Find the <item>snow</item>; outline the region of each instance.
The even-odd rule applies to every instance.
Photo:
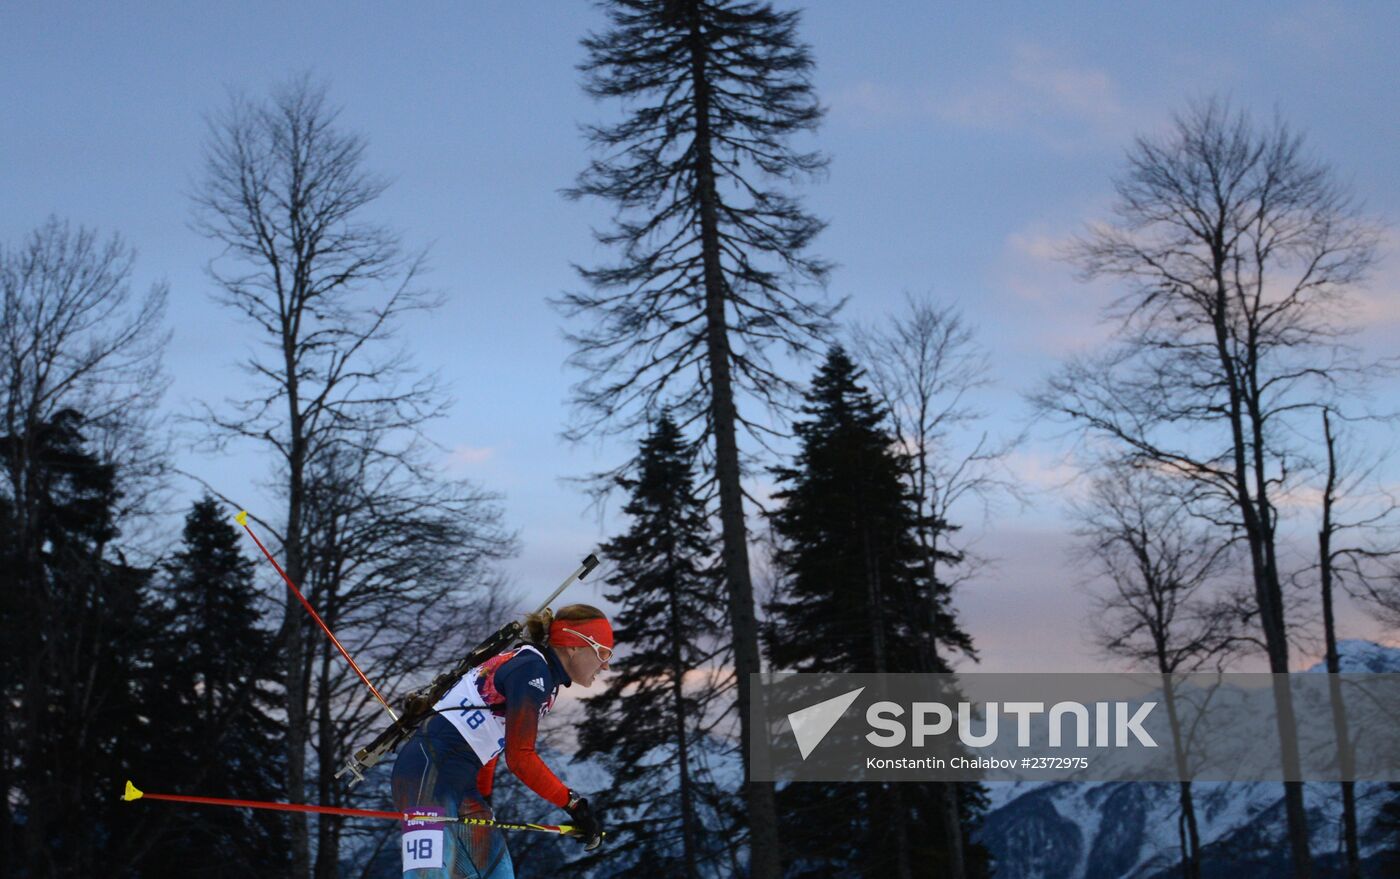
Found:
[[[1202,847],[1222,841],[1249,828],[1259,832],[1262,839],[1283,845],[1284,827],[1280,818],[1282,789],[1278,783],[1252,782],[1196,782],[1192,787]],[[1055,879],[1079,879],[1086,876],[1087,860],[1107,815],[1104,807],[1114,789],[1132,782],[988,782],[989,817],[1027,797],[1043,796],[1041,808],[1049,807],[1078,829],[1082,854],[1073,874]],[[1179,859],[1178,818],[1178,787],[1174,782],[1143,785],[1147,803],[1139,845],[1139,858],[1127,876],[1148,877],[1176,863]],[[1318,782],[1304,785],[1314,852],[1321,854],[1338,850],[1340,836],[1341,802],[1338,784]],[[1358,640],[1346,640],[1337,645],[1343,673],[1400,673],[1400,649]],[[1356,787],[1363,860],[1380,846],[1365,833],[1388,795],[1384,782],[1359,782]],[[1028,878],[1040,875],[1034,865],[1005,859],[999,863],[998,876]],[[1309,668],[1309,673],[1326,672],[1324,663]],[[996,851],[997,840],[983,840]],[[1026,799],[1026,805],[1040,802],[1035,799]]]

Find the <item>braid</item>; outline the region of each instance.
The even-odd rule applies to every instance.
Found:
[[[547,644],[550,627],[555,617],[551,609],[546,608],[538,613],[526,614],[525,619],[526,637],[529,642],[539,645]]]

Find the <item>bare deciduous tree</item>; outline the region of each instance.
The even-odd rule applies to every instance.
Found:
[[[987,561],[973,554],[968,541],[958,541],[953,511],[957,505],[980,501],[985,514],[996,495],[1020,496],[1016,485],[997,471],[1020,439],[996,440],[975,425],[986,414],[972,403],[973,394],[990,385],[990,360],[961,314],[954,307],[937,307],[930,301],[906,297],[906,308],[879,327],[853,327],[854,348],[867,371],[867,380],[884,405],[895,433],[913,463],[908,475],[919,521],[917,533],[930,586],[929,632],[959,632],[951,602],[953,588],[973,575]],[[940,785],[944,835],[950,842],[948,869],[954,878],[965,875],[956,793],[950,785]],[[925,667],[936,672],[950,671],[932,638]],[[975,656],[970,640],[965,639],[946,645]]]
[[[342,640],[356,644],[356,658],[385,695],[414,688],[437,669],[449,666],[496,626],[504,609],[504,584],[492,565],[515,549],[515,539],[502,529],[498,498],[466,482],[444,480],[417,447],[384,455],[377,440],[364,446],[340,446],[314,461],[305,506],[306,588],[308,598]],[[336,777],[347,757],[388,723],[386,713],[329,641],[315,632],[308,644],[307,687],[311,704],[318,803],[368,807],[383,793],[374,786],[352,790]],[[338,877],[343,834],[375,834],[382,826],[358,826],[340,819],[319,820],[314,875],[326,879]]]
[[[1287,423],[1367,377],[1368,369],[1345,343],[1347,329],[1342,312],[1349,290],[1363,279],[1374,258],[1375,233],[1327,168],[1307,155],[1301,138],[1279,121],[1263,129],[1217,100],[1194,105],[1162,137],[1138,137],[1116,182],[1115,221],[1097,226],[1070,252],[1088,277],[1107,276],[1125,281],[1128,289],[1107,312],[1118,331],[1104,354],[1070,360],[1033,398],[1042,411],[1061,417],[1086,433],[1118,444],[1127,458],[1173,470],[1191,482],[1193,509],[1219,522],[1240,527],[1249,555],[1255,605],[1271,670],[1281,676],[1289,671],[1289,645],[1277,547],[1278,497],[1295,478],[1299,454]],[[1294,876],[1309,877],[1312,871],[1301,783],[1287,782],[1284,795]],[[1280,678],[1275,689],[1286,770],[1296,778],[1297,758],[1291,693]]]
[[[888,412],[895,433],[913,463],[909,477],[921,522],[920,539],[926,555],[929,579],[946,587],[936,592],[934,614],[950,614],[950,591],[976,574],[988,561],[974,554],[969,540],[959,540],[954,510],[960,507],[972,512],[979,505],[986,516],[1000,498],[1023,499],[1019,487],[1001,466],[1023,438],[998,439],[977,425],[987,413],[973,402],[976,394],[992,385],[990,358],[957,308],[908,297],[904,312],[890,316],[884,326],[855,326],[851,333],[868,381]],[[969,649],[971,645],[949,644],[955,650]]]
[[[1337,675],[1341,672],[1335,612],[1336,591],[1339,587],[1352,596],[1385,607],[1390,583],[1395,582],[1400,548],[1395,529],[1400,525],[1400,502],[1374,484],[1380,456],[1367,463],[1349,452],[1346,433],[1339,433],[1332,420],[1338,415],[1325,406],[1321,414],[1325,461],[1317,564],[1295,577],[1316,572],[1322,606],[1325,655],[1335,736],[1339,747],[1339,770],[1344,777],[1341,786],[1345,860],[1348,879],[1360,879],[1361,859],[1354,781],[1345,778],[1353,773],[1354,761],[1343,692]]]
[[[438,299],[417,287],[424,256],[405,253],[396,234],[366,219],[367,209],[383,192],[387,184],[364,169],[364,139],[341,129],[322,89],[304,77],[279,88],[263,103],[237,98],[210,125],[204,178],[195,194],[195,228],[224,248],[209,268],[218,301],[247,320],[259,335],[262,349],[243,364],[258,390],[254,395],[219,407],[202,406],[210,444],[216,448],[240,438],[265,447],[278,461],[277,489],[286,504],[280,536],[286,572],[295,583],[307,576],[307,493],[315,463],[338,448],[392,455],[391,447],[446,409],[434,375],[415,372],[404,347],[392,345],[394,328],[407,312],[435,307]],[[288,756],[287,789],[294,798],[305,792],[309,619],[289,593],[283,612],[281,633],[287,673]],[[292,816],[294,860],[288,874],[305,878],[311,865],[305,816]]]
[[[157,283],[139,300],[132,293],[130,280],[136,252],[116,234],[102,242],[97,232],[50,218],[19,247],[0,249],[0,390],[4,422],[0,430],[14,437],[26,436],[64,408],[82,413],[85,433],[102,461],[117,466],[122,515],[147,512],[151,493],[158,488],[166,462],[165,447],[156,439],[156,407],[167,383],[161,371],[161,356],[170,335],[162,328],[168,287]],[[23,452],[11,472],[9,487],[20,510],[28,509]]]
[[[1237,541],[1229,534],[1219,535],[1190,514],[1171,479],[1120,463],[1109,463],[1093,482],[1086,499],[1074,508],[1080,552],[1106,589],[1096,593],[1091,617],[1098,646],[1107,653],[1161,674],[1177,772],[1184,779],[1189,778],[1188,752],[1189,731],[1183,727],[1173,675],[1199,669],[1208,662],[1220,663],[1236,643],[1237,620],[1232,601],[1222,599],[1223,579],[1234,571],[1231,555]],[[1199,831],[1190,782],[1185,779],[1178,784],[1180,811],[1179,833],[1184,875],[1189,879],[1200,877],[1201,856]]]

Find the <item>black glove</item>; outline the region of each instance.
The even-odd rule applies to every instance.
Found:
[[[571,818],[575,829],[572,835],[585,841],[585,851],[591,851],[597,848],[601,843],[603,832],[601,822],[585,798],[581,798],[571,790],[569,802],[566,808]]]

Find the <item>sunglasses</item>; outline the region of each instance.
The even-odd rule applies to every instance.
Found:
[[[613,654],[613,649],[602,644],[590,637],[578,631],[568,628],[564,628],[563,631],[573,634],[583,639],[588,645],[592,647],[600,663],[607,663],[611,658]]]

